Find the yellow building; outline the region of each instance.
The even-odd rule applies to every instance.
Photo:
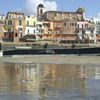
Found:
[[[4,32],[6,32],[4,25],[5,23],[5,16],[4,15],[0,15],[0,42],[4,41],[3,40],[4,34]]]
[[[5,40],[14,42],[19,41],[19,38],[23,36],[25,33],[25,18],[24,13],[16,12],[9,12],[7,13],[7,17],[5,23],[5,24],[7,31],[7,33],[6,31],[4,35],[5,37],[4,36]]]

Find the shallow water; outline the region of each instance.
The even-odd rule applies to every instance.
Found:
[[[92,66],[77,65],[55,64],[31,64],[25,63],[21,64],[13,63],[1,63],[0,66],[0,100],[100,100],[100,67],[94,66],[90,67]]]

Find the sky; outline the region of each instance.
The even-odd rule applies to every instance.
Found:
[[[97,16],[99,15],[100,17],[100,0],[0,0],[0,14],[2,14],[7,15],[5,14],[9,11],[24,11],[26,13],[36,14],[36,9],[37,5],[41,3],[44,4],[46,11],[50,10],[54,10],[67,11],[75,11],[79,8],[77,7],[81,7],[85,8],[87,18],[88,17],[92,17]]]

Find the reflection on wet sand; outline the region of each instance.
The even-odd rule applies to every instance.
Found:
[[[0,64],[0,93],[8,93],[14,95],[24,94],[24,96],[30,96],[25,100],[33,100],[33,98],[35,98],[34,100],[75,100],[100,100],[99,92],[100,94],[100,88],[98,88],[100,81],[100,68],[95,66],[94,67],[88,66],[83,66],[75,65],[77,66],[72,65],[56,64],[23,64],[7,63],[4,63]],[[14,99],[17,100],[21,100],[19,99]],[[95,93],[93,92],[94,90],[95,92]],[[1,95],[0,97],[1,99]]]

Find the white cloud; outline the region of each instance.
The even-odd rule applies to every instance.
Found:
[[[57,3],[56,2],[51,0],[52,1],[48,0],[26,0],[26,4],[27,6],[28,12],[36,14],[37,10],[37,7],[40,3],[44,5],[46,11],[53,10],[57,10]]]

